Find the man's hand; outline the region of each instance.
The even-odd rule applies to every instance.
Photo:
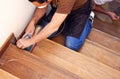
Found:
[[[108,14],[112,19],[113,20],[118,20],[120,17],[113,12],[109,12],[111,11],[107,12]]]
[[[23,49],[24,49],[34,44],[31,39],[21,38],[23,39],[19,39],[17,42],[17,47]]]
[[[112,20],[118,20],[120,17],[113,12],[106,10],[102,7],[99,5],[95,5],[95,9],[94,10],[108,15],[110,16]]]

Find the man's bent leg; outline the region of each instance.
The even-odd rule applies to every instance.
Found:
[[[66,47],[67,47],[73,50],[78,51],[80,49],[84,42],[87,37],[91,31],[92,27],[92,21],[89,19],[87,22],[81,35],[79,38],[71,37],[73,36],[66,36]]]

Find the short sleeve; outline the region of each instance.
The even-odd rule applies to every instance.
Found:
[[[113,1],[111,0],[94,0],[94,1],[97,5],[101,5],[106,3],[107,2]]]
[[[69,14],[72,10],[73,7],[75,3],[75,0],[59,0],[56,12],[58,13]]]

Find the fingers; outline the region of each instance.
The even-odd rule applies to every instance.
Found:
[[[25,48],[24,44],[22,44],[21,39],[17,41],[17,47],[23,49]]]
[[[113,12],[108,12],[109,16],[114,20],[118,20],[120,17]]]
[[[118,20],[120,17],[118,16],[116,16],[112,19],[114,20]]]
[[[120,19],[119,15],[118,17],[117,15],[117,20]]]

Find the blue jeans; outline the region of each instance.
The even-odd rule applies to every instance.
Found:
[[[65,43],[66,47],[67,47],[73,50],[77,51],[81,48],[84,43],[85,40],[91,31],[92,27],[92,21],[89,19],[86,24],[82,33],[79,38],[77,38],[70,36],[66,36],[66,42]]]

